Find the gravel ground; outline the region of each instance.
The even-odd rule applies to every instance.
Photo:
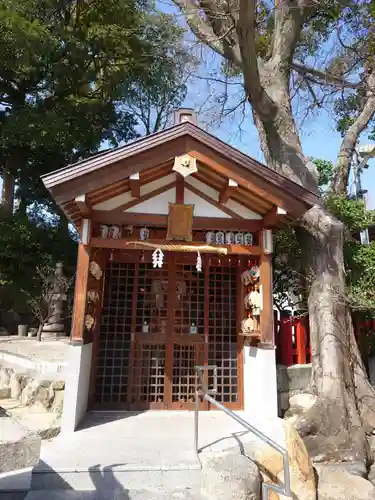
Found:
[[[7,337],[0,337],[0,352],[6,352],[8,353],[22,356],[32,360],[42,361],[46,361],[54,363],[62,363],[66,360],[68,349],[69,338],[66,338],[55,341],[49,341],[37,342],[35,338],[25,338],[13,336]]]

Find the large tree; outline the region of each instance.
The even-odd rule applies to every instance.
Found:
[[[246,97],[251,106],[254,121],[259,133],[261,146],[268,166],[314,192],[319,193],[317,167],[304,155],[292,105],[291,91],[297,79],[301,90],[313,96],[317,103],[316,89],[352,89],[365,88],[364,106],[372,96],[371,83],[373,72],[368,56],[358,49],[360,40],[369,38],[371,29],[363,18],[370,15],[367,2],[331,0],[324,2],[313,0],[276,0],[275,2],[250,0],[174,0],[185,16],[190,27],[200,41],[212,49],[224,59],[226,67],[241,74]],[[325,208],[323,202],[305,213],[296,234],[303,250],[308,290],[308,304],[312,345],[312,361],[313,371],[311,389],[318,395],[317,402],[298,426],[312,453],[323,459],[349,460],[367,458],[366,431],[375,427],[375,394],[369,383],[355,342],[350,312],[345,297],[343,246],[344,225]],[[331,58],[319,58],[319,49],[333,39],[337,42]],[[348,29],[343,40],[346,21],[362,23],[361,33]],[[350,165],[352,148],[350,144],[344,148]],[[341,178],[346,172],[340,160],[338,164]],[[319,63],[314,67],[304,63],[310,61]],[[368,112],[366,116],[369,121],[373,112]],[[357,136],[363,130],[360,125]]]
[[[166,47],[181,37],[181,29],[175,26],[172,16],[162,16],[155,11],[151,3],[144,0],[75,0],[71,1],[51,0],[0,0],[0,172],[3,178],[3,206],[9,213],[12,209],[15,182],[18,186],[17,195],[21,201],[20,211],[39,197],[46,199],[46,194],[39,181],[39,176],[98,150],[105,140],[112,145],[134,138],[137,119],[129,109],[120,107],[120,102],[131,102],[131,89],[133,85],[141,85],[157,95],[161,72],[150,81],[149,66],[156,59],[160,66],[171,63],[171,55],[166,53]]]

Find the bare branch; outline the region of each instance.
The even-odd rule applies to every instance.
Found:
[[[361,82],[356,83],[352,82],[328,72],[324,72],[313,68],[307,67],[296,62],[291,62],[291,68],[297,72],[302,76],[317,84],[321,85],[324,84],[329,85],[333,85],[338,87],[343,88],[357,89],[363,87],[363,83]]]
[[[345,194],[347,190],[350,166],[356,144],[360,135],[367,126],[369,122],[375,115],[375,70],[367,77],[367,85],[366,100],[362,110],[350,127],[346,131],[340,146],[335,169],[331,186],[331,190],[336,193],[341,193]]]
[[[215,21],[219,24],[220,20],[215,11],[208,9],[204,11],[208,18],[207,22],[201,18],[201,14],[202,8],[193,0],[172,0],[180,9],[185,16],[190,28],[200,41],[204,43],[217,53],[223,57],[230,60],[234,64],[240,67],[242,63],[238,50],[235,46],[231,47],[226,42],[225,37],[229,34],[233,27],[233,26],[226,27],[226,29],[219,33],[215,32]]]

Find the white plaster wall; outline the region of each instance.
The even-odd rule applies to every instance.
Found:
[[[145,201],[138,204],[126,210],[126,212],[134,213],[151,214],[158,214],[167,215],[169,212],[169,202],[175,203],[176,193],[175,187],[171,189]]]
[[[188,189],[184,189],[184,204],[194,204],[194,216],[201,217],[226,218],[232,218],[228,214],[220,210],[196,194],[192,192]]]
[[[92,343],[81,346],[75,346],[71,345],[69,348],[66,384],[65,390],[63,411],[61,428],[61,432],[73,432],[76,428],[87,412],[88,396],[91,370],[92,350]]]
[[[240,216],[247,219],[255,219],[257,220],[262,219],[262,216],[254,212],[243,205],[231,199],[222,205],[227,207]],[[201,191],[210,197],[217,202],[219,202],[220,193],[216,190],[204,183],[193,177],[190,176],[185,179],[186,186],[190,185]],[[187,192],[185,189],[185,197]]]
[[[244,366],[244,409],[246,413],[253,414],[257,418],[277,418],[278,414],[277,380],[276,375],[276,358],[274,349],[262,349],[257,347],[245,345],[243,354]]]

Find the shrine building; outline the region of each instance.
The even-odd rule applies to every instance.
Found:
[[[230,409],[254,412],[265,418],[277,417],[276,365],[273,325],[272,262],[272,230],[289,223],[320,201],[316,195],[199,128],[196,113],[188,109],[176,110],[174,126],[120,147],[103,152],[44,176],[42,181],[80,234],[68,372],[62,430],[74,430],[88,410],[190,410],[194,408],[194,397],[197,383],[194,366],[217,367],[217,399]],[[211,368],[206,375],[209,385],[214,383]],[[211,410],[208,402],[201,402],[202,409]]]

